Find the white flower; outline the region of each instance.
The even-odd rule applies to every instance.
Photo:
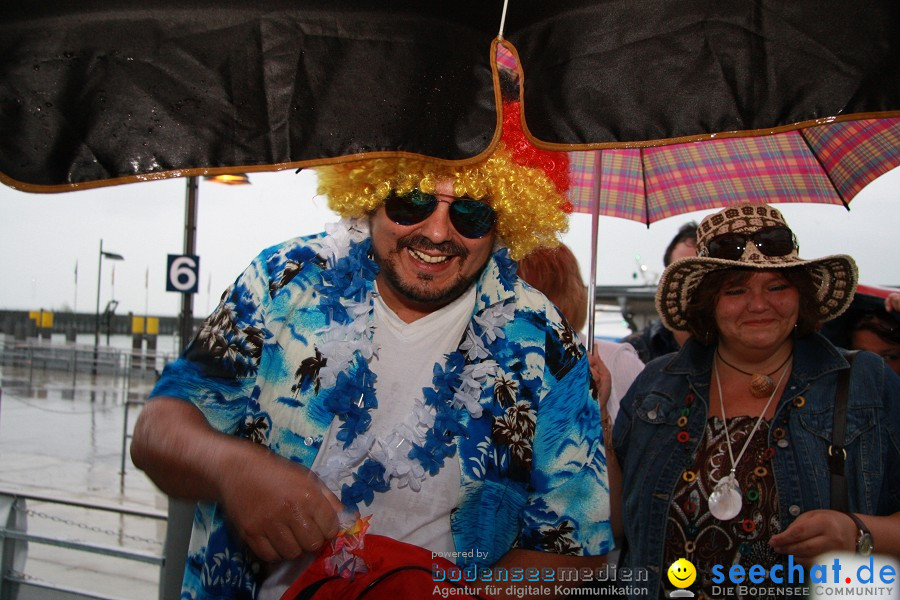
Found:
[[[348,255],[352,241],[357,243],[368,237],[368,228],[365,223],[354,219],[342,219],[336,223],[329,223],[325,225],[326,235],[321,243],[323,250],[322,252],[333,266],[334,262]]]
[[[367,219],[362,218],[360,219],[342,219],[341,224],[346,223],[348,233],[351,243],[359,243],[369,238],[370,234]]]
[[[475,334],[473,329],[470,325],[466,331],[464,341],[460,344],[460,348],[466,355],[468,359],[473,361],[487,358],[489,354],[481,338]]]
[[[341,449],[341,453],[331,453],[318,470],[318,474],[323,483],[331,490],[340,490],[340,481],[350,476],[353,470],[359,466],[367,455],[370,449],[376,441],[374,437],[367,433],[362,433],[357,436],[347,449]]]
[[[435,420],[435,411],[429,407],[425,406],[423,402],[417,402],[414,408],[413,413],[417,421],[417,425],[419,429],[423,428],[427,431],[433,427]]]
[[[504,337],[505,335],[502,329],[503,323],[500,322],[486,311],[482,316],[476,315],[472,319],[483,328],[483,334],[489,343],[492,342],[499,337]]]
[[[454,395],[453,400],[453,406],[456,407],[464,406],[469,413],[474,418],[480,418],[482,414],[482,408],[479,402],[480,394],[480,388],[475,388],[475,393],[462,389],[458,390]]]
[[[392,432],[390,436],[384,441],[379,440],[377,445],[370,451],[370,456],[384,466],[386,478],[396,481],[398,488],[408,487],[417,493],[421,488],[421,482],[425,477],[424,468],[415,460],[409,458],[408,454],[412,447],[410,440],[406,439],[397,432]]]

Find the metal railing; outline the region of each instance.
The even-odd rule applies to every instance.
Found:
[[[25,340],[9,340],[0,335],[0,365],[29,370],[29,381],[33,378],[35,370],[63,371],[72,374],[74,384],[85,374],[108,376],[122,380],[125,385],[133,379],[155,379],[166,364],[175,358],[175,353],[152,350],[125,349],[108,346],[101,346],[95,349],[92,345],[67,342],[63,343],[33,338]]]
[[[161,599],[179,588],[188,536],[194,506],[169,500],[169,511],[127,507],[118,504],[78,500],[29,490],[5,489],[0,484],[0,600],[134,600],[133,592],[121,598],[79,588],[96,583],[89,569],[66,581],[66,585],[45,581],[26,570],[26,558],[47,570],[47,578],[56,579],[57,570],[63,578],[79,567],[42,563],[47,554],[78,565],[88,560],[91,565],[103,556],[132,564],[143,573],[140,586],[151,586]],[[4,387],[30,391],[52,389],[71,399],[84,395],[106,402],[110,396],[124,407],[121,434],[120,488],[124,489],[130,432],[129,413],[142,405],[165,364],[175,358],[175,354],[100,346],[95,356],[93,344],[62,343],[36,339],[14,340],[9,336],[0,335],[0,368],[5,376],[0,396],[3,400]],[[124,533],[124,522],[129,527],[147,527],[148,521],[166,524],[165,540],[137,538]],[[63,531],[84,533],[88,539],[70,539],[58,534]],[[161,567],[158,580],[146,571],[149,564]],[[105,529],[96,525],[117,519],[119,526]],[[108,572],[99,584],[111,585]],[[165,550],[159,553],[146,550],[157,545]],[[61,514],[78,514],[75,519],[59,518]],[[115,545],[97,542],[108,541],[117,532]],[[36,545],[32,557],[28,555],[28,544]],[[165,554],[178,557],[166,563]],[[123,544],[130,539],[131,548]]]
[[[161,567],[166,564],[162,554],[136,549],[66,538],[55,535],[40,535],[29,533],[27,525],[28,503],[30,501],[83,509],[163,522],[167,521],[167,513],[163,511],[57,497],[47,494],[0,488],[0,572],[0,600],[15,600],[28,596],[66,600],[122,600],[116,597],[104,595],[30,577],[25,571],[29,543],[56,547],[71,551],[89,553],[155,565]],[[164,572],[159,574],[162,581]]]

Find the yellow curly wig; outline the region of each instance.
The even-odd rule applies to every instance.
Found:
[[[416,188],[433,195],[438,181],[448,177],[454,179],[454,195],[486,201],[497,212],[497,233],[508,247],[512,258],[518,260],[540,247],[556,247],[559,243],[558,235],[568,229],[568,217],[563,208],[568,202],[543,170],[517,164],[502,141],[495,152],[484,162],[465,166],[448,166],[416,158],[384,158],[316,167],[319,180],[318,193],[328,195],[330,208],[343,217],[360,218],[378,209],[392,190],[402,195]]]

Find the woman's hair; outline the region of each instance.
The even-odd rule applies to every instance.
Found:
[[[714,317],[716,304],[721,292],[726,286],[743,284],[754,274],[762,270],[750,268],[731,268],[712,271],[705,275],[689,299],[684,315],[687,322],[687,329],[695,339],[705,345],[715,344],[718,339],[718,331]],[[811,273],[803,266],[775,269],[771,271],[784,277],[790,285],[797,289],[799,297],[799,308],[797,324],[794,332],[796,336],[802,337],[816,330],[819,324],[818,305],[816,298],[816,288]]]
[[[668,245],[664,253],[663,260],[664,266],[667,267],[671,264],[671,256],[676,246],[681,243],[687,241],[692,241],[696,246],[697,238],[698,225],[694,220],[688,223],[683,224]]]
[[[866,311],[860,313],[855,319],[850,332],[861,330],[870,331],[886,342],[894,344],[900,344],[900,322],[890,314],[884,311]]]
[[[579,331],[584,327],[587,317],[587,289],[584,284],[576,257],[566,245],[560,244],[557,248],[543,248],[536,250],[520,261],[517,273],[525,281],[546,295],[558,308],[574,330]]]

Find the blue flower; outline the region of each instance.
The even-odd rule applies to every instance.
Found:
[[[374,492],[386,492],[390,487],[389,483],[384,479],[385,469],[383,465],[368,458],[353,475],[354,482],[350,485],[344,484],[341,489],[341,500],[346,506],[355,508],[361,501],[368,506],[374,499]]]
[[[367,281],[357,273],[354,273],[352,277],[343,290],[342,295],[347,298],[350,298],[356,301],[360,301],[364,298],[367,291]]]
[[[445,402],[446,395],[442,392],[429,388],[423,388],[424,404],[428,406],[436,407]]]
[[[332,321],[343,324],[349,323],[350,319],[346,309],[340,301],[340,298],[330,294],[323,294],[320,300],[320,309],[324,315],[326,320],[326,325],[331,324]]]
[[[459,415],[461,414],[461,410],[453,410],[448,407],[446,410],[439,410],[435,417],[435,422],[433,428],[436,432],[440,432],[441,435],[445,435],[451,438],[458,435],[464,435],[467,431],[460,421]]]
[[[433,366],[433,384],[435,389],[439,392],[449,392],[459,384],[459,376],[465,364],[465,357],[459,352],[453,352],[447,356],[444,367],[437,363]]]
[[[366,411],[360,409],[353,404],[349,413],[344,417],[335,438],[344,443],[342,448],[346,449],[360,433],[365,432],[369,427],[371,423],[371,415]]]
[[[420,446],[413,446],[409,454],[409,458],[417,460],[428,473],[432,476],[436,475],[443,465],[443,453],[440,452],[436,445],[441,443],[435,439],[432,431],[429,431],[424,447]]]

